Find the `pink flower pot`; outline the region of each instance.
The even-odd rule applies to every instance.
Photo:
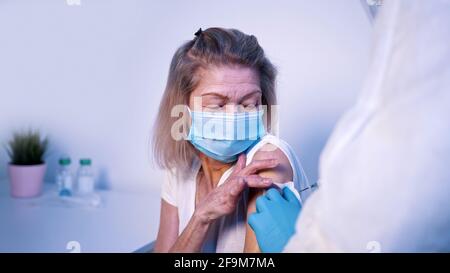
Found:
[[[10,184],[11,196],[20,198],[33,197],[37,196],[41,194],[43,185],[43,181],[46,169],[46,163],[38,165],[28,165],[30,166],[22,165],[8,165],[8,171],[10,179]]]

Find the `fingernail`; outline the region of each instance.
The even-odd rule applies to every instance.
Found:
[[[271,179],[264,179],[263,182],[265,184],[271,184],[272,183]]]

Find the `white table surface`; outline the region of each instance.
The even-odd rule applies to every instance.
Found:
[[[57,199],[52,197],[54,188],[51,184],[46,184],[44,193],[41,197],[26,199],[17,199],[9,196],[9,181],[0,181],[0,252],[70,252],[74,251],[87,252],[133,252],[154,240],[156,238],[159,221],[160,198],[159,193],[154,190],[148,189],[121,191],[116,190],[102,191],[98,192],[102,200],[102,205],[98,207],[74,206],[58,205]]]

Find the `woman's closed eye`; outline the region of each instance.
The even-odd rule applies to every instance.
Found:
[[[208,105],[204,105],[203,108],[204,111],[225,111],[225,106],[227,105],[223,104],[212,104]]]
[[[253,111],[258,109],[259,108],[259,104],[257,103],[251,103],[247,104],[243,104],[242,106],[245,112],[246,111]]]
[[[260,101],[256,98],[252,98],[254,99],[248,99],[242,102],[240,105],[243,109],[245,111],[250,111],[257,110],[260,105]]]
[[[255,111],[258,110],[258,109],[260,105],[258,103],[252,104],[254,103],[250,103],[248,104],[241,104],[236,106],[231,104],[210,105],[203,106],[203,111],[225,112],[229,112],[227,108],[228,107],[233,108],[233,112]]]
[[[244,97],[240,103],[240,106],[242,106],[244,111],[251,111],[255,110],[260,106],[261,102],[261,92],[253,92]]]
[[[226,105],[228,101],[228,97],[213,93],[212,94],[208,94],[202,95],[202,107],[204,111],[222,111]]]

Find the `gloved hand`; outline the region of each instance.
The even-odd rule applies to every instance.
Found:
[[[281,195],[279,191],[273,188],[268,190],[265,195],[258,197],[256,201],[256,212],[250,215],[248,222],[250,226],[254,231],[260,248],[262,252],[281,252],[288,242],[290,238],[295,232],[295,227],[297,218],[301,209],[301,205],[299,201],[292,191],[286,186],[282,191],[283,195]]]

